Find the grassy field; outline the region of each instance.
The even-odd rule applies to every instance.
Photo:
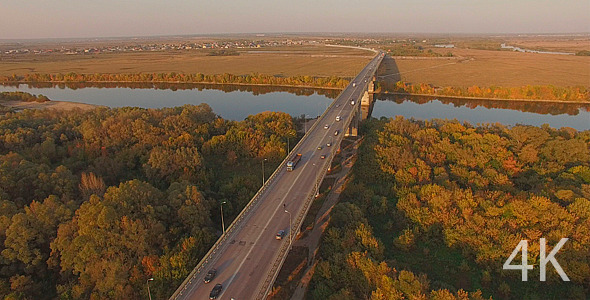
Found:
[[[388,63],[388,70],[383,73],[389,80],[402,80],[412,83],[426,83],[438,86],[466,87],[475,85],[512,87],[525,85],[590,86],[590,57],[526,53],[473,49],[478,48],[492,49],[499,48],[500,43],[547,50],[573,52],[590,49],[590,38],[586,36],[562,37],[491,37],[436,37],[414,38],[419,46],[444,54],[451,51],[455,58],[396,58]],[[356,75],[370,59],[373,53],[362,50],[314,45],[300,45],[274,47],[239,49],[240,56],[208,56],[209,50],[205,49],[181,51],[108,53],[89,55],[67,55],[63,54],[41,55],[0,55],[0,75],[35,73],[129,73],[150,72],[165,73],[169,72],[215,74],[229,73],[239,75],[258,73],[277,76],[295,76],[299,75],[352,77]],[[454,43],[459,48],[451,49],[433,48],[433,43]]]
[[[394,62],[390,62],[389,69],[381,75],[391,74],[390,78],[399,78],[404,81],[416,83],[428,83],[437,86],[456,86],[465,87],[474,85],[483,86],[497,86],[512,87],[525,85],[590,86],[590,57],[542,54],[501,51],[466,49],[450,49],[457,58],[453,59],[412,59],[396,58]],[[449,49],[439,50],[447,53]],[[401,76],[395,76],[396,72]]]
[[[3,56],[0,61],[0,75],[5,75],[33,73],[117,73],[164,72],[216,74],[229,73],[238,75],[254,73],[259,73],[280,76],[308,75],[313,76],[334,76],[348,77],[355,76],[369,61],[374,53],[361,50],[321,46],[293,46],[252,49],[244,49],[239,56],[207,56],[208,50],[175,51],[163,52],[110,53],[89,55],[67,55],[63,54]]]

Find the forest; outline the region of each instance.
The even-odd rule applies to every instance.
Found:
[[[581,86],[569,87],[561,87],[549,85],[541,85],[537,86],[529,85],[517,87],[501,87],[497,86],[481,87],[477,86],[465,87],[435,87],[429,84],[423,83],[418,83],[414,84],[402,81],[391,82],[380,81],[376,83],[376,90],[380,92],[385,92],[407,94],[436,95],[442,96],[457,97],[491,98],[498,99],[517,99],[540,100],[567,101],[590,102],[590,89]]]
[[[35,73],[22,75],[0,76],[0,83],[24,83],[47,82],[57,83],[84,82],[100,83],[109,82],[120,82],[161,83],[205,83],[228,84],[262,85],[287,86],[295,86],[316,87],[344,89],[348,84],[350,80],[334,76],[326,77],[300,76],[282,77],[257,73],[245,75],[223,74],[208,75],[200,73],[192,74],[185,74],[173,72],[169,73],[143,73],[121,74],[103,74],[99,73],[91,74],[82,74],[71,72],[66,74],[41,74]]]
[[[362,126],[363,141],[352,174],[352,178],[332,212],[331,219],[322,239],[318,262],[307,294],[311,299],[588,299],[590,293],[590,131],[579,131],[569,128],[554,129],[549,127],[486,125],[478,126],[446,120],[416,121],[399,117],[394,119],[368,120]],[[539,267],[540,238],[546,238],[550,250],[562,238],[570,238],[555,257],[569,278],[569,282],[562,281],[551,265],[547,265],[547,281],[541,283]],[[527,282],[521,281],[521,270],[503,270],[503,264],[522,239],[528,240],[528,264],[535,267],[529,271]],[[520,264],[520,253],[511,264]]]
[[[261,185],[261,160],[267,159],[267,175],[286,155],[288,138],[293,146],[296,142],[293,119],[285,113],[265,112],[251,116],[240,122],[224,120],[216,115],[207,104],[195,106],[157,109],[125,108],[99,108],[89,111],[28,110],[0,115],[0,242],[4,245],[0,254],[0,295],[5,299],[147,299],[146,279],[153,278],[149,283],[152,297],[157,300],[169,297],[218,237],[221,231],[220,203],[225,201],[223,209],[226,225],[238,214]]]

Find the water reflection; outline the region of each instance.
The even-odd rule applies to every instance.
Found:
[[[190,104],[196,105],[202,103],[208,103],[216,113],[226,119],[237,120],[242,120],[248,116],[265,111],[282,111],[294,116],[306,115],[313,117],[320,115],[338,94],[339,90],[327,90],[307,88],[260,86],[224,85],[204,84],[177,84],[111,83],[92,84],[88,83],[71,83],[59,84],[35,83],[37,84],[0,85],[0,91],[21,91],[33,94],[42,94],[55,101],[67,101],[112,107],[122,107],[129,106],[133,107],[152,108],[172,107]]]
[[[74,90],[88,88],[118,88],[141,89],[172,90],[172,91],[183,90],[214,90],[223,91],[227,93],[232,92],[247,92],[256,95],[260,95],[277,92],[284,92],[300,96],[310,96],[316,94],[332,99],[336,98],[341,90],[333,89],[326,89],[299,87],[277,86],[251,85],[237,85],[186,83],[119,83],[115,82],[105,83],[91,83],[85,82],[77,83],[48,83],[2,84],[8,87],[35,89],[40,88],[50,88],[69,89]]]
[[[580,130],[590,129],[590,104],[555,103],[545,102],[493,100],[484,100],[413,96],[385,94],[376,95],[378,100],[375,104],[372,115],[377,118],[384,117],[392,117],[396,115],[402,115],[409,118],[424,119],[440,118],[455,119],[462,121],[467,121],[473,124],[482,123],[494,123],[499,122],[506,125],[525,124],[539,126],[546,123],[555,128],[570,127]]]

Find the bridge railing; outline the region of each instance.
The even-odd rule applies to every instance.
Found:
[[[265,299],[268,294],[269,294],[283,264],[287,257],[287,253],[291,244],[287,241],[284,241],[277,255],[275,256],[273,264],[265,280],[260,288],[256,299]],[[315,183],[315,188],[307,196],[304,205],[293,224],[291,224],[291,232],[295,237],[299,232],[303,222],[316,195],[319,191],[320,186],[328,170],[331,165],[335,150],[332,150],[329,161],[325,163],[318,176]],[[337,142],[332,149],[339,149],[345,134],[342,134],[337,140]],[[344,128],[349,128],[353,118],[349,117],[346,122]],[[322,119],[329,109],[326,110],[318,120]],[[312,127],[312,130],[319,122],[316,121]],[[363,87],[364,90],[368,84],[367,82]],[[361,98],[364,93],[361,93]],[[360,104],[358,106],[360,109]]]

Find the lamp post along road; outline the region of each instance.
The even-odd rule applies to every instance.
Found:
[[[264,187],[265,179],[265,175],[264,162],[268,160],[265,157],[262,161],[262,184]]]
[[[224,218],[223,213],[223,204],[226,204],[226,201],[222,201],[224,202],[221,202],[220,206],[221,214],[222,230],[223,234],[225,234]]]
[[[149,286],[149,282],[154,280],[153,278],[149,278],[148,280],[147,278],[146,284],[147,282],[147,286],[148,292],[149,300],[153,300],[152,299]]]
[[[291,214],[288,210],[284,210],[284,212],[289,214],[289,249],[291,249],[292,245],[292,229],[293,231],[292,224],[292,219]]]

